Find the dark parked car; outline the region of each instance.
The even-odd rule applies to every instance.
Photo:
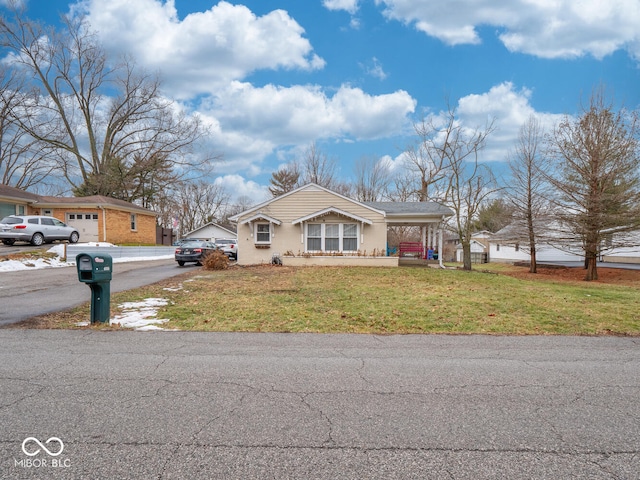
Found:
[[[79,239],[79,232],[73,227],[69,226],[55,218],[46,216],[28,215],[10,215],[0,220],[0,240],[6,245],[12,245],[17,241],[29,242],[33,245],[37,246],[57,240],[66,240],[72,243],[76,243]]]
[[[192,262],[201,265],[204,258],[217,249],[216,245],[208,241],[190,240],[192,241],[186,241],[176,248],[175,253],[175,259],[179,266],[183,266],[187,263]]]
[[[175,246],[179,246],[186,242],[193,241],[200,241],[200,239],[194,238],[181,238],[181,239],[174,241],[172,245]]]

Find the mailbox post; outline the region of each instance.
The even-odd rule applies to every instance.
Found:
[[[110,284],[112,277],[112,257],[107,254],[97,254],[81,253],[76,256],[76,263],[79,281],[88,284],[91,290],[91,323],[104,322],[108,322],[110,318]]]

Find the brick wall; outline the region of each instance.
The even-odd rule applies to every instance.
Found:
[[[118,244],[149,244],[154,245],[156,240],[156,219],[154,215],[148,215],[136,213],[136,229],[131,231],[131,213],[123,211],[106,209],[107,219],[107,242]]]
[[[155,215],[146,215],[142,213],[136,213],[136,219],[137,227],[135,231],[131,231],[131,213],[107,208],[106,211],[107,222],[106,235],[106,241],[104,237],[103,213],[101,209],[81,208],[52,208],[52,216],[66,223],[66,213],[98,213],[98,237],[100,241],[104,241],[116,244],[138,244],[155,245],[156,241],[156,219]],[[36,208],[31,205],[28,210],[28,215],[41,215],[41,207]]]

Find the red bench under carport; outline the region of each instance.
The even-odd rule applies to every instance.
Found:
[[[399,242],[399,257],[408,256],[414,256],[420,258],[425,258],[424,247],[421,242]]]

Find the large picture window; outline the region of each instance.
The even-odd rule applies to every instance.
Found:
[[[308,252],[356,252],[358,248],[358,228],[357,224],[313,224],[311,223],[306,225],[306,248]]]

